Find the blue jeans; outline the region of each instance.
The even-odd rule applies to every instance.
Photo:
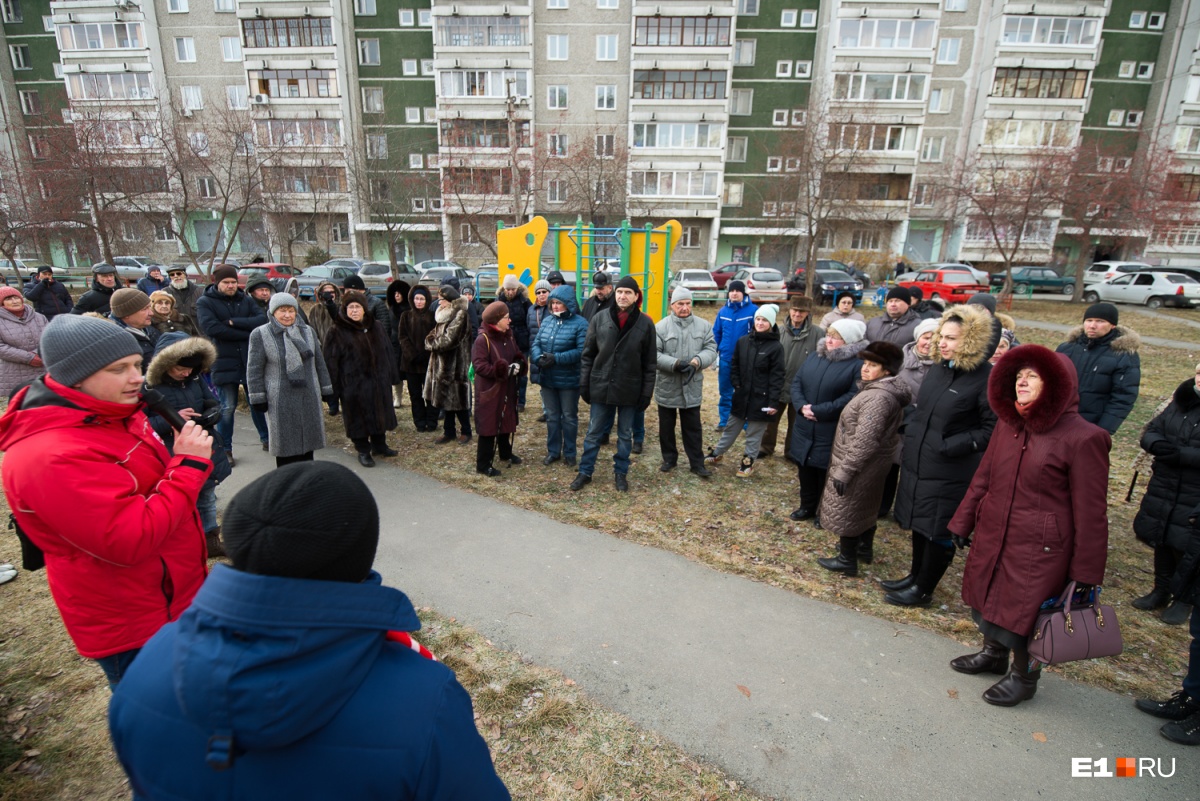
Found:
[[[645,411],[637,407],[632,427],[632,433],[633,441],[639,443],[643,443],[645,439]],[[607,436],[611,433],[612,427],[611,421],[602,433],[602,436]]]
[[[1182,687],[1191,699],[1200,700],[1200,615],[1193,606],[1190,623],[1190,634],[1192,638],[1190,646],[1190,655],[1187,673],[1183,680]]]
[[[240,383],[218,385],[222,410],[221,418],[216,428],[227,451],[232,451],[234,423],[234,418],[238,401],[238,392]],[[268,442],[268,431],[266,415],[251,409],[251,418],[262,442]],[[249,393],[246,389],[247,399]]]
[[[141,649],[136,648],[94,660],[105,673],[111,691],[117,686]]]
[[[589,476],[593,474],[600,447],[600,441],[604,431],[611,428],[615,416],[618,438],[616,452],[613,457],[615,473],[625,474],[629,472],[633,423],[638,407],[634,406],[620,406],[592,403],[590,421],[579,466],[579,472]]]
[[[547,455],[575,458],[577,454],[579,388],[554,389],[543,387],[541,391],[542,403],[546,411],[547,423]]]
[[[205,483],[198,496],[197,510],[201,520],[203,531],[207,533],[217,528],[217,500],[215,492],[216,483],[210,480]]]
[[[718,406],[719,418],[719,426],[723,427],[727,425],[732,406],[732,398],[734,391],[731,378],[732,354],[728,359],[722,356],[718,370],[719,402]]]
[[[528,377],[526,373],[522,373],[518,378],[518,405],[522,407],[526,405],[528,383]]]

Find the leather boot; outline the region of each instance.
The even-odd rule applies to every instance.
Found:
[[[985,637],[982,650],[977,653],[961,656],[950,661],[950,666],[957,672],[973,675],[988,672],[998,675],[1004,675],[1008,669],[1009,659],[1009,649],[997,641]]]
[[[911,535],[912,543],[912,554],[910,571],[907,575],[899,579],[881,581],[880,586],[887,591],[896,591],[905,590],[911,587],[922,564],[924,553],[928,540],[923,536],[913,531]]]
[[[868,564],[873,564],[873,545],[876,532],[876,527],[872,527],[858,537],[857,554],[858,561]]]
[[[1192,605],[1183,603],[1176,599],[1161,615],[1162,622],[1168,625],[1180,625],[1188,621],[1192,613]]]
[[[947,548],[928,541],[923,548],[921,566],[911,586],[905,590],[886,593],[884,600],[889,604],[901,606],[930,606],[933,594],[953,559],[955,551],[953,546]]]
[[[1013,649],[1011,670],[999,681],[983,693],[983,698],[988,704],[1010,707],[1015,706],[1021,702],[1033,698],[1036,692],[1041,669],[1030,670],[1028,647]]]
[[[227,556],[220,537],[221,529],[219,525],[217,527],[206,532],[205,535],[207,554],[208,558],[222,558]]]
[[[829,558],[820,558],[816,561],[823,568],[831,571],[843,573],[847,577],[857,577],[858,573],[857,555],[860,537],[841,537],[839,544],[839,552],[836,556]]]
[[[1166,607],[1171,602],[1171,595],[1169,590],[1170,582],[1176,568],[1174,556],[1169,547],[1163,544],[1155,548],[1153,557],[1154,569],[1154,584],[1151,592],[1132,601],[1131,605],[1139,610],[1150,611]]]

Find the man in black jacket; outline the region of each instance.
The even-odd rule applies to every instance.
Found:
[[[93,276],[92,288],[83,294],[71,310],[72,314],[80,315],[89,312],[95,312],[105,316],[109,313],[112,294],[117,289],[117,277],[116,270],[111,264],[101,263],[94,266],[92,270]]]
[[[614,300],[614,294],[610,276],[605,271],[597,271],[592,278],[593,294],[585,301],[581,313],[584,318],[590,321],[599,311],[612,307]]]
[[[50,319],[57,315],[70,312],[74,302],[65,286],[59,282],[55,280],[52,266],[45,265],[38,270],[35,277],[27,286],[24,291],[24,297],[33,303],[35,311]]]
[[[1137,399],[1140,386],[1140,337],[1131,329],[1119,325],[1118,308],[1112,304],[1100,302],[1092,305],[1085,311],[1083,326],[1070,331],[1068,341],[1057,347],[1057,352],[1066,354],[1075,366],[1079,383],[1079,414],[1086,420],[1103,428],[1112,436],[1128,415]]]
[[[635,279],[627,275],[618,281],[614,294],[615,305],[593,317],[590,322],[581,360],[580,392],[583,400],[591,405],[590,420],[577,476],[570,486],[571,490],[578,491],[591,482],[603,433],[617,419],[618,445],[614,456],[615,486],[618,491],[628,491],[627,476],[632,448],[634,418],[638,411],[645,411],[652,401],[657,367],[657,344],[655,327],[651,318],[640,311],[641,291]]]

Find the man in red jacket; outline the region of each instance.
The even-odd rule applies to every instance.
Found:
[[[63,314],[46,327],[39,346],[49,373],[15,394],[0,422],[0,450],[5,451],[3,482],[6,498],[22,533],[27,569],[44,558],[48,582],[67,629],[81,655],[97,661],[114,687],[147,639],[186,609],[206,576],[206,544],[196,509],[197,497],[212,468],[210,435],[190,421],[175,437],[174,456],[170,455],[140,409],[142,351],[132,335],[109,321]]]

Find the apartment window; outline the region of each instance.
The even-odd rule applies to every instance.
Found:
[[[47,15],[42,17],[44,31],[53,33],[56,29],[53,20],[52,16]]]
[[[1144,112],[1140,111],[1128,111],[1126,115],[1125,124],[1126,127],[1138,127],[1142,119]]]
[[[350,231],[348,221],[340,220],[332,223],[330,233],[332,242],[337,243],[345,243],[350,241]]]
[[[597,85],[595,88],[595,96],[596,100],[595,107],[598,110],[615,110],[616,106],[616,85]]]
[[[170,222],[162,219],[154,219],[152,222],[155,240],[161,242],[169,242],[174,240],[174,236]]]
[[[777,126],[788,126],[789,112],[787,109],[777,109],[773,111],[772,125]]]
[[[384,113],[384,96],[382,87],[362,87],[362,95],[363,109],[364,113]]]
[[[796,61],[794,72],[796,78],[807,78],[811,77],[812,67],[812,61]]]
[[[380,48],[378,39],[358,39],[357,42],[359,64],[363,66],[376,66],[380,65]]]
[[[214,0],[214,11],[218,13],[232,13],[236,11],[236,0]]]
[[[756,40],[748,39],[739,39],[734,42],[733,63],[736,66],[753,66],[755,62],[756,44]]]
[[[31,154],[34,159],[43,159],[49,157],[49,144],[46,137],[39,135],[29,135],[28,138]]]
[[[791,124],[794,126],[804,125],[807,121],[807,111],[803,109],[793,109],[791,116]]]
[[[1153,12],[1148,15],[1147,22],[1147,28],[1151,30],[1162,30],[1165,23],[1166,14],[1157,12]]]
[[[670,70],[654,69],[650,70],[634,70],[633,96],[645,99],[686,100],[697,99],[721,99],[725,97],[727,72],[723,70]]]
[[[916,74],[897,74],[843,73],[834,75],[833,98],[839,100],[899,101],[924,101],[924,92],[927,76]]]
[[[249,156],[254,154],[255,150],[255,134],[249,131],[245,131],[235,138],[235,154],[239,156]]]
[[[596,61],[616,61],[618,50],[618,35],[598,35],[596,38]]]
[[[426,210],[426,202],[424,198],[411,198],[411,207],[413,212],[420,213],[424,213]]]
[[[1085,96],[1089,73],[1083,70],[1058,70],[1019,68],[997,68],[993,82],[992,95],[997,97],[1079,99]]]
[[[32,68],[30,57],[30,50],[28,45],[10,45],[9,48],[12,65],[14,70],[27,70]]]
[[[355,0],[354,5],[355,15],[360,16],[372,16],[376,14],[376,0]]]
[[[424,27],[432,27],[433,23],[432,18],[432,14],[430,9],[418,9],[418,25]]]
[[[909,126],[876,124],[842,124],[831,127],[830,140],[837,149],[881,152],[890,151],[914,150],[917,128]]]
[[[565,35],[547,35],[547,60],[567,60],[569,56],[569,37]]]
[[[817,23],[817,11],[812,9],[801,10],[800,17],[800,28],[815,28]]]
[[[927,137],[923,140],[921,150],[921,161],[926,162],[941,162],[943,158],[945,139],[944,135],[935,137]]]
[[[722,191],[722,206],[741,207],[743,203],[744,191],[744,183],[739,181],[726,181]]]
[[[269,48],[330,46],[334,44],[331,18],[267,18],[265,19],[242,19],[241,24],[245,47]]]
[[[894,20],[857,18],[839,20],[837,32],[837,43],[839,47],[848,48],[902,50],[913,49],[929,50],[933,45],[936,27],[936,23],[931,20]]]
[[[597,9],[619,9],[619,0],[597,0]]]
[[[1062,17],[1005,16],[1003,25],[1001,43],[1008,45],[1019,44],[1039,46],[1093,46],[1097,41],[1098,21],[1094,18]]]
[[[745,116],[752,114],[753,106],[753,89],[732,89],[730,93],[730,115]]]
[[[929,94],[929,102],[928,109],[930,113],[947,113],[950,109],[950,98],[953,90],[941,88],[931,88]]]
[[[22,113],[27,116],[38,115],[42,113],[42,105],[40,99],[40,93],[36,90],[20,90],[19,96]]]
[[[408,161],[408,165],[410,169],[424,169],[424,158],[422,154],[409,154]]]
[[[958,63],[962,39],[958,38],[943,38],[939,40],[937,59],[937,63],[950,65]]]
[[[420,68],[422,76],[431,76],[435,75],[434,61],[431,59],[422,59],[420,63]]]
[[[1152,78],[1155,65],[1153,62],[1144,62],[1138,64],[1136,74],[1137,79],[1149,80]]]
[[[442,198],[429,198],[429,211],[435,213],[440,213],[443,211],[444,205]]]
[[[740,16],[756,16],[759,12],[759,0],[737,0],[737,14]]]
[[[221,37],[221,45],[224,62],[238,62],[242,61],[241,40],[237,37]]]
[[[968,0],[945,0],[944,5],[944,9],[949,12],[966,12],[968,9]]]
[[[315,221],[307,220],[297,220],[289,222],[289,233],[292,240],[298,242],[317,242]]]
[[[715,149],[721,146],[723,128],[720,124],[700,123],[664,123],[636,123],[633,127],[633,147],[637,149],[644,148],[697,149]]]
[[[566,85],[551,85],[547,87],[547,108],[553,110],[566,110],[568,106],[568,94]]]
[[[792,61],[777,61],[775,74],[777,78],[790,78],[792,70]]]
[[[878,250],[880,246],[881,236],[879,230],[865,229],[854,229],[851,233],[851,248],[857,250]]]
[[[1125,119],[1125,110],[1121,109],[1113,109],[1115,110],[1110,110],[1107,121],[1107,125],[1113,127],[1123,126]]]
[[[912,197],[912,205],[916,207],[930,207],[934,205],[935,193],[933,184],[924,183],[918,183],[914,185]]]
[[[416,76],[418,73],[418,59],[402,59],[402,75],[407,76]]]
[[[730,43],[731,21],[729,17],[648,17],[640,16],[635,19],[634,44],[650,46],[699,47],[724,47]]]
[[[773,172],[780,172],[782,169],[782,158],[777,156],[769,156],[766,161],[766,170],[768,173]]]
[[[703,171],[635,170],[630,173],[630,193],[635,196],[678,197],[717,197],[721,174],[715,171]]]
[[[557,158],[565,158],[568,153],[568,136],[565,134],[551,134],[547,135],[548,153],[549,156]]]
[[[217,186],[215,178],[208,176],[203,176],[198,178],[198,192],[200,197],[204,199],[215,199],[218,195],[217,190]]]
[[[983,136],[983,144],[999,148],[1070,147],[1074,142],[1078,131],[1076,123],[1040,120],[1011,120],[988,120]]]
[[[1132,165],[1132,159],[1128,157],[1119,157],[1114,159],[1114,171],[1119,172],[1128,172]]]
[[[726,150],[726,162],[737,162],[741,163],[746,161],[748,148],[748,137],[742,136],[731,136],[728,140]]]
[[[547,9],[566,9],[569,7],[568,0],[547,0]]]
[[[177,61],[181,63],[195,62],[196,58],[194,40],[192,37],[175,37],[174,41],[175,45],[175,53]]]
[[[424,107],[422,111],[423,115],[423,121],[428,124],[436,123],[437,119],[436,107]]]
[[[188,135],[189,144],[190,148],[194,154],[200,157],[207,157],[211,154],[209,138],[207,133],[201,132],[190,132]]]
[[[405,112],[405,122],[409,124],[417,124],[421,122],[421,109],[416,107],[406,107]]]
[[[1137,62],[1133,61],[1122,61],[1119,66],[1118,73],[1118,78],[1133,78],[1137,69]]]
[[[460,237],[463,244],[477,244],[479,241],[474,228],[471,223],[464,223],[460,225]]]
[[[385,202],[391,199],[390,185],[386,179],[372,178],[369,181],[369,188],[371,199],[376,202]]]
[[[129,220],[122,220],[120,224],[120,235],[122,240],[127,241],[135,241],[139,238],[137,228],[133,221]]]
[[[233,110],[242,110],[248,108],[248,88],[243,85],[228,85],[226,88],[228,107]]]
[[[185,13],[189,11],[188,0],[169,0],[168,5],[169,13]]]
[[[191,85],[186,85],[181,87],[181,96],[184,109],[194,111],[203,109],[203,98],[201,86]]]
[[[785,9],[781,11],[780,26],[786,28],[793,28],[797,26],[798,16],[798,10],[794,9]]]
[[[387,134],[368,134],[366,138],[367,158],[374,160],[382,160],[388,158],[388,139]]]
[[[1135,11],[1131,13],[1129,24],[1129,27],[1135,29],[1140,29],[1145,27],[1147,13],[1144,11]]]
[[[568,188],[566,180],[554,179],[549,179],[547,186],[547,200],[551,203],[561,203],[566,202],[568,195]]]
[[[595,136],[595,154],[597,158],[613,158],[615,155],[615,135],[611,134],[600,134]]]
[[[414,26],[415,22],[414,11],[411,9],[401,9],[399,12],[399,24],[404,27],[409,27]]]

